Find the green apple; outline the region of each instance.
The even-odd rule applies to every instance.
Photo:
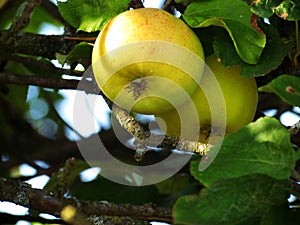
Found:
[[[240,76],[241,70],[240,65],[235,65],[228,68],[222,65],[214,54],[205,59],[206,63],[208,67],[205,69],[204,74],[199,87],[191,100],[176,108],[156,116],[159,126],[170,136],[182,136],[182,128],[184,127],[191,132],[195,132],[197,128],[198,140],[207,144],[211,129],[217,130],[223,126],[222,120],[225,115],[225,125],[224,134],[228,134],[238,130],[253,120],[256,111],[258,98],[256,82],[254,78],[247,78]],[[223,96],[217,96],[215,93],[216,85],[213,81],[213,77],[214,75],[220,86]],[[193,106],[197,109],[197,118],[190,116],[190,119],[181,120],[183,116],[189,118],[190,112]],[[226,109],[222,109],[222,101],[224,101],[223,107]],[[205,92],[202,90],[201,86],[205,88]],[[184,136],[191,134],[188,133]]]
[[[96,81],[101,90],[108,98],[121,107],[137,113],[146,114],[155,114],[167,111],[186,102],[189,97],[193,95],[202,76],[204,68],[204,52],[200,41],[193,31],[181,20],[161,9],[149,8],[139,8],[141,9],[130,10],[119,14],[107,23],[97,37],[92,54],[92,67]]]

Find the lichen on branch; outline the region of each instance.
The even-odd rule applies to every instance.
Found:
[[[170,137],[166,135],[154,134],[144,130],[144,129],[135,119],[129,112],[115,105],[111,108],[113,113],[120,125],[128,131],[135,139],[134,143],[135,147],[135,158],[137,161],[141,161],[146,152],[153,148],[160,147],[168,150],[172,150],[176,149],[184,152],[195,153],[200,155],[204,155],[211,149],[212,145],[199,142],[195,141],[187,140],[183,138],[179,137]]]
[[[16,33],[12,33],[8,30],[2,30],[0,33],[0,52],[5,53],[5,52],[14,53],[24,54],[28,55],[39,56],[46,58],[52,59],[56,59],[56,53],[60,53],[65,55],[69,53],[74,47],[79,42],[74,40],[69,40],[66,36],[62,35],[49,35],[37,34],[22,32]]]

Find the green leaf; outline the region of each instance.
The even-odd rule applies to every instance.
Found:
[[[238,0],[231,0],[227,1],[219,0],[213,0],[209,1],[196,1],[189,4],[183,15],[183,17],[187,24],[194,28],[206,27],[211,25],[218,26],[225,28],[229,34],[234,44],[236,50],[240,57],[246,62],[250,64],[254,64],[258,62],[260,56],[266,42],[265,34],[260,30],[257,29],[250,23],[252,14],[249,6],[245,2]]]
[[[300,150],[296,151],[295,155],[294,159],[295,157],[295,161],[300,159],[300,151],[298,151]]]
[[[233,44],[230,37],[227,32],[223,29],[224,30],[216,30],[214,33],[213,41],[212,46],[213,44],[214,53],[217,57],[221,59],[222,64],[229,67],[230,66],[238,64],[243,65],[247,65],[246,63],[242,61],[240,57],[237,53]]]
[[[277,29],[273,26],[268,25],[260,22],[259,25],[264,31],[266,34],[267,40],[265,48],[263,50],[259,60],[256,64],[250,64],[243,62],[235,50],[234,45],[230,43],[231,40],[229,35],[224,31],[218,30],[214,31],[213,42],[213,46],[215,55],[220,58],[222,63],[226,66],[230,66],[238,64],[242,67],[241,75],[246,77],[261,76],[267,74],[271,71],[275,69],[280,65],[281,65],[283,60],[288,54],[294,45],[294,41],[281,38],[279,34]]]
[[[15,61],[16,64],[19,64],[19,69],[24,68],[25,69],[22,75],[24,74],[33,75],[55,77],[61,77],[61,73],[58,72],[56,67],[54,65],[49,59],[36,56],[26,55],[22,54],[18,54],[19,60],[21,62]]]
[[[69,53],[67,56],[63,57],[59,56],[64,60],[59,62],[62,64],[68,63],[70,65],[75,61],[81,63],[86,67],[89,65],[90,65],[90,58],[91,60],[93,46],[89,43],[85,42],[80,42],[82,43],[77,44]]]
[[[251,6],[251,11],[257,15],[263,18],[267,18],[271,17],[274,13],[275,9],[281,2],[281,0],[272,0],[274,1],[265,0],[255,1],[251,0],[247,0]]]
[[[129,186],[116,183],[101,177],[100,178],[90,182],[82,183],[76,183],[71,190],[71,195],[79,199],[84,200],[91,200],[108,201],[116,203],[125,203],[138,204],[142,204],[154,201],[158,198],[158,192],[154,185],[136,187],[138,186]]]
[[[300,220],[300,214],[299,210],[294,210],[290,208],[289,207],[287,203],[272,208],[264,215],[262,220],[261,225],[275,225],[273,224],[280,225],[298,225]]]
[[[295,76],[291,75],[284,74],[274,79],[268,84],[259,88],[259,91],[271,92],[275,93],[282,99],[289,104],[295,106],[300,106],[300,78]]]
[[[261,17],[267,18],[271,17],[274,13],[278,16],[284,19],[292,21],[295,21],[300,19],[300,2],[297,0],[283,0],[285,1],[279,0],[272,1],[266,0],[261,0],[259,1],[253,1],[251,4],[251,11],[260,16]]]
[[[284,19],[291,21],[295,21],[300,19],[300,4],[299,0],[284,0],[278,7],[277,6],[275,11],[278,16]]]
[[[256,173],[267,175],[279,179],[288,179],[291,171],[294,166],[294,151],[290,142],[290,135],[286,128],[281,125],[279,121],[274,118],[263,117],[259,119],[255,122],[248,125],[236,132],[225,137],[218,154],[209,167],[203,171],[199,171],[199,161],[192,161],[190,169],[192,175],[199,181],[206,186],[221,179],[233,178]]]
[[[260,224],[261,218],[262,217],[258,217],[254,216],[250,218],[243,221],[238,224],[239,225],[251,225],[249,224],[253,225],[256,224]]]
[[[0,96],[7,100],[10,103],[21,113],[25,113],[28,110],[29,106],[27,102],[26,102],[28,90],[28,87],[26,86],[12,85],[14,84],[9,84],[5,85],[5,93],[1,93]]]
[[[0,29],[8,29],[11,24],[14,17],[15,16],[18,9],[21,3],[25,1],[17,1],[13,1],[18,3],[16,4],[8,4],[8,1],[5,5],[5,10],[1,9],[0,18]]]
[[[8,61],[6,65],[5,66],[5,70],[10,72],[13,73],[14,73],[22,75],[34,75],[28,68],[21,63],[16,61]]]
[[[230,225],[242,224],[246,221],[252,220],[257,218],[263,216],[266,211],[273,206],[282,204],[287,201],[287,197],[289,188],[288,180],[283,181],[274,179],[267,176],[255,174],[232,179],[223,180],[212,184],[201,191],[199,195],[189,196],[184,196],[177,201],[174,207],[174,216],[176,224]]]
[[[35,33],[39,33],[41,30],[41,29],[45,27],[45,24],[53,26],[57,29],[61,28],[62,31],[63,24],[50,13],[44,8],[42,6],[36,7],[35,7],[31,16],[29,25],[23,31]]]
[[[45,25],[45,24],[54,26],[56,28],[62,28],[63,24],[50,13],[43,7],[42,6],[38,6],[36,7],[35,7],[31,16],[29,25],[23,30],[27,32],[38,33],[39,33],[42,27],[43,29]],[[7,29],[11,24],[15,16],[21,14],[26,4],[26,1],[22,0],[18,0],[13,2],[15,3],[13,4],[9,4],[7,3],[5,10],[2,10],[0,16],[0,29]]]
[[[62,65],[64,65],[66,61],[66,59],[68,56],[69,55],[59,54],[61,53],[56,53],[55,56],[56,60]]]
[[[58,8],[61,14],[67,22],[79,30],[90,32],[101,30],[106,23],[115,16],[122,12],[126,10],[128,6],[128,0],[69,0],[65,2],[58,1]]]
[[[39,94],[39,96],[37,97],[44,99],[50,104],[54,104],[60,100],[64,99],[63,95],[60,92],[49,89],[45,89],[41,88]]]
[[[89,169],[90,167],[86,161],[82,160],[76,160],[72,168],[72,173],[69,174],[68,180],[68,184],[70,185],[74,183],[78,177],[79,173],[85,170],[85,169]],[[61,172],[59,171],[52,175],[50,180],[48,182],[44,188],[46,190],[50,192],[55,193],[57,192],[58,187],[62,181],[61,181],[59,177]]]
[[[194,0],[175,0],[175,4],[176,3],[184,5],[188,5],[189,4],[193,1],[196,1]]]
[[[155,186],[156,186],[158,190],[160,195],[159,200],[159,204],[160,206],[172,208],[177,199],[182,196],[190,194],[198,194],[201,188],[201,187],[197,181],[190,175],[175,174],[175,175],[164,181],[156,184]]]
[[[281,65],[283,60],[294,46],[294,41],[281,38],[278,32],[278,30],[271,26],[265,25],[263,27],[265,32],[267,33],[267,42],[265,47],[257,64],[253,65],[248,64],[244,63],[241,64],[242,70],[241,75],[246,77],[253,76],[259,76],[267,74],[271,71],[277,68]]]

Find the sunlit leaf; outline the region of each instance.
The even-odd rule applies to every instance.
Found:
[[[23,30],[27,32],[40,33],[40,31],[43,31],[43,33],[54,34],[60,28],[62,28],[63,24],[56,18],[45,9],[41,6],[37,7],[35,7],[33,13],[32,13],[29,25]],[[63,29],[60,30],[63,31]]]
[[[288,179],[295,162],[294,157],[294,152],[290,140],[290,135],[286,128],[281,125],[279,121],[273,118],[264,117],[266,118],[261,118],[255,122],[248,125],[237,132],[226,136],[217,156],[209,167],[203,171],[199,171],[199,161],[193,161],[190,168],[193,176],[206,186],[221,179],[233,178],[255,173],[264,174],[279,179]]]
[[[262,175],[250,175],[232,179],[222,180],[214,183],[201,191],[199,195],[185,196],[179,199],[174,206],[174,216],[176,224],[204,224],[227,225],[246,224],[243,222],[263,216],[272,206],[283,204],[286,200],[287,194],[288,196],[289,185],[287,180],[281,181]]]
[[[250,64],[254,64],[258,62],[260,56],[266,42],[266,38],[264,33],[256,27],[251,24],[251,20],[252,14],[249,6],[245,2],[237,0],[224,1],[222,0],[213,0],[209,1],[196,1],[189,4],[183,15],[184,20],[193,28],[199,28],[213,25],[225,28],[229,34],[234,44],[236,51],[243,60],[244,61]]]
[[[63,61],[60,61],[61,64],[69,63],[67,64],[72,64],[72,62],[77,61],[77,62],[85,64],[85,66],[91,65],[89,64],[91,63],[90,61],[92,53],[93,46],[90,44],[86,42],[82,42],[78,44],[69,52],[69,54],[59,59]]]
[[[229,35],[224,29],[210,28],[197,33],[201,40],[206,46],[212,45],[213,47],[214,54],[221,59],[222,64],[226,66],[230,66],[238,64],[242,67],[241,75],[246,77],[261,76],[268,74],[270,71],[275,70],[278,66],[282,64],[283,60],[288,54],[294,45],[294,41],[289,39],[285,39],[280,36],[278,30],[273,26],[263,23],[259,23],[261,28],[263,29],[266,34],[267,41],[258,62],[255,64],[249,64],[241,60],[240,56],[237,53]],[[208,43],[206,43],[206,37],[208,37]]]
[[[126,10],[128,6],[128,0],[69,0],[65,2],[58,1],[58,7],[61,14],[67,22],[79,30],[90,32],[101,30],[104,25],[111,19],[118,14]]]

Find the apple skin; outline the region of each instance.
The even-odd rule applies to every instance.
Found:
[[[196,108],[198,116],[197,118],[188,120],[183,121],[182,123],[186,130],[190,129],[190,133],[185,133],[186,136],[191,136],[191,133],[195,134],[195,129],[197,129],[198,141],[205,143],[207,143],[209,139],[209,134],[211,127],[212,115],[211,104],[207,101],[206,94],[214,94],[214,87],[211,83],[209,78],[214,74],[218,82],[223,93],[226,110],[219,109],[220,115],[214,118],[214,129],[218,130],[218,125],[222,126],[222,116],[227,115],[226,116],[226,121],[225,134],[233,133],[252,121],[255,115],[258,100],[258,96],[256,82],[253,77],[247,78],[240,76],[241,70],[240,65],[235,65],[227,68],[220,63],[215,55],[210,55],[205,60],[207,65],[211,71],[210,73],[206,68],[203,75],[202,82],[207,86],[205,94],[200,87],[198,88],[192,99],[179,107],[158,115],[156,115],[157,121],[162,130],[166,131],[166,134],[170,136],[182,136],[181,119],[179,115],[187,116],[192,105]],[[195,123],[196,119],[199,121],[199,126]],[[220,113],[225,113],[224,115]]]
[[[137,113],[146,114],[154,114],[170,110],[174,106],[178,106],[186,102],[189,97],[193,95],[197,88],[197,84],[201,79],[204,67],[204,54],[201,42],[192,30],[182,21],[174,16],[163,10],[152,8],[139,8],[141,9],[130,10],[119,14],[106,24],[98,36],[93,49],[92,58],[92,66],[96,82],[102,91],[108,98],[121,107]]]

